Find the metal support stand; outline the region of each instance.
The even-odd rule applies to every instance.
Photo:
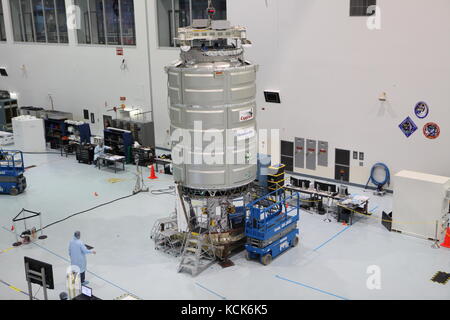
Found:
[[[23,244],[17,231],[16,225],[16,221],[17,222],[23,221],[24,225],[24,230],[27,231],[28,229],[26,221],[28,219],[39,217],[39,230],[41,235],[37,238],[41,240],[47,239],[47,236],[43,234],[42,219],[42,214],[38,212],[30,211],[31,210],[21,209],[23,210],[12,219],[16,241],[13,245],[15,247],[21,246]],[[27,213],[32,215],[26,215]]]
[[[41,240],[47,239],[47,236],[43,234],[42,223],[42,216],[43,215],[39,214],[40,224],[40,231],[41,235],[37,238]]]
[[[439,249],[440,247],[439,241],[438,238],[438,221],[436,221],[435,235],[435,239],[434,243],[431,247],[434,249]]]
[[[19,239],[19,237],[16,230],[16,226],[14,220],[13,222],[13,226],[16,239],[16,242],[14,243],[13,244],[14,247],[17,247],[22,245],[22,243]]]
[[[147,192],[149,191],[149,187],[145,185],[144,179],[142,173],[141,167],[139,165],[139,160],[140,159],[136,158],[136,174],[135,172],[136,178],[136,183],[133,192],[133,194],[136,194],[142,192]]]
[[[322,221],[329,223],[333,222],[332,221],[330,217],[330,202],[333,200],[329,199],[328,200],[326,211],[326,218]]]
[[[46,277],[45,268],[41,268],[41,272],[36,272],[32,270],[29,269],[29,265],[27,262],[25,265],[26,277],[26,279],[28,283],[28,291],[30,300],[33,300],[32,284],[31,279],[36,280],[42,283],[44,295],[44,300],[48,300],[47,290]]]

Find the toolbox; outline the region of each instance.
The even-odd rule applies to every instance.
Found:
[[[89,144],[82,144],[77,146],[76,153],[76,158],[79,163],[89,164],[89,165],[93,163],[94,159],[94,153],[95,145]]]

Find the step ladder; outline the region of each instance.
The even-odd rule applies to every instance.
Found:
[[[213,245],[209,241],[207,233],[201,234],[190,232],[187,237],[182,255],[180,264],[178,268],[178,273],[185,272],[190,273],[194,277],[203,271],[216,261],[215,257]]]

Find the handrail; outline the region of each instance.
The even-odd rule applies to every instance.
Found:
[[[249,204],[248,204],[245,206],[251,208],[249,207],[253,206],[260,201],[265,199],[271,195],[275,193],[278,193],[279,191],[280,190],[275,190],[270,193],[265,195],[265,196],[258,199],[254,201]]]
[[[266,208],[261,209],[254,205],[258,202],[268,198],[272,193],[265,196],[253,202],[252,205],[248,205],[247,207],[250,207],[250,211],[258,210],[260,217],[263,213],[265,218],[256,220],[256,224],[257,225],[253,226],[253,220],[248,220],[245,224],[249,225],[249,229],[251,233],[258,232],[263,232],[277,225],[281,220],[285,220],[289,219],[288,214],[294,210],[299,210],[300,204],[300,195],[297,191],[290,196],[283,198]],[[271,210],[275,206],[281,206],[280,210],[283,216],[275,222],[273,220],[267,220],[268,218],[267,211]],[[297,204],[289,207],[290,208],[286,207],[286,202],[292,199],[296,199]],[[283,205],[285,210],[283,214]],[[252,214],[249,216],[252,217]]]
[[[293,199],[294,199],[294,194],[290,196],[284,198],[261,210],[261,213],[264,213],[270,210],[275,206],[282,204],[285,204],[288,200]],[[256,204],[263,200],[266,200],[272,193],[269,194],[255,201],[250,204],[246,205],[249,209],[255,208],[255,204]],[[297,199],[298,201],[300,196],[298,192],[297,191],[295,194],[297,197]]]
[[[0,160],[0,164],[2,163],[6,163],[6,167],[8,168],[19,169],[24,169],[23,154],[21,151],[15,150],[6,150],[0,149],[0,156],[4,156],[1,158],[5,158]],[[18,157],[16,156],[20,156],[20,158]]]
[[[265,196],[258,199],[247,205],[245,206],[248,207],[254,207],[255,205],[256,204],[263,200],[265,200],[274,192],[268,194]],[[272,208],[274,206],[280,203],[285,203],[286,201],[294,198],[294,195],[292,195],[287,197],[277,202],[266,208],[266,210],[268,210]],[[300,193],[296,192],[297,195],[300,195],[298,194]],[[280,190],[276,190],[275,192],[279,191]]]

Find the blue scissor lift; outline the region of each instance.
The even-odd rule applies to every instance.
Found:
[[[246,247],[246,257],[248,260],[258,258],[263,265],[267,265],[271,263],[272,259],[289,249],[298,245],[299,241],[299,230],[297,226],[300,214],[300,197],[298,193],[294,193],[291,196],[287,197],[283,189],[279,189],[247,205],[246,230],[247,242]]]
[[[23,175],[25,171],[23,157],[23,153],[19,151],[0,150],[0,194],[9,194],[14,196],[17,195],[25,190],[27,186],[26,179]]]

